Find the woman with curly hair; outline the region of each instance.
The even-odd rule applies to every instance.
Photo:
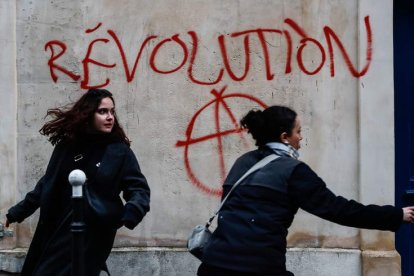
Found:
[[[44,175],[31,192],[27,193],[24,199],[9,210],[7,214],[6,227],[15,222],[21,222],[40,208],[39,221],[20,275],[71,275],[71,245],[72,235],[69,227],[72,221],[71,187],[67,177],[72,170],[79,169],[85,172],[87,179],[85,186],[86,199],[85,210],[85,220],[86,226],[84,250],[85,254],[85,275],[99,275],[102,270],[107,271],[105,262],[111,251],[117,229],[123,226],[133,230],[149,210],[150,190],[146,180],[130,147],[130,141],[119,123],[115,113],[115,102],[111,93],[103,89],[91,89],[69,108],[59,108],[49,109],[46,114],[53,118],[41,128],[40,133],[49,137],[49,140],[55,147]],[[122,191],[126,204],[124,205],[120,197]]]

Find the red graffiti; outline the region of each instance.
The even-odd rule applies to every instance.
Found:
[[[324,31],[325,35],[328,45],[330,60],[330,66],[331,76],[335,76],[335,70],[333,54],[333,48],[331,38],[335,41],[340,50],[343,57],[349,69],[354,77],[360,77],[366,74],[369,68],[372,58],[372,33],[369,21],[369,17],[368,16],[364,18],[367,34],[367,40],[366,59],[366,63],[362,70],[359,73],[352,63],[342,43],[335,33],[332,29],[326,26],[324,27]]]
[[[76,74],[71,72],[63,67],[59,65],[55,64],[55,60],[59,59],[66,51],[67,47],[64,43],[56,40],[53,40],[48,42],[45,46],[45,50],[50,49],[51,53],[51,56],[48,62],[48,65],[50,69],[50,73],[53,80],[56,84],[58,77],[55,72],[55,69],[58,70],[67,75],[73,80],[77,81],[80,77],[80,76]],[[60,52],[56,55],[55,54],[55,47],[53,46],[57,46],[60,48]]]
[[[180,39],[178,34],[177,34],[172,37],[172,39],[165,39],[156,45],[156,46],[152,52],[150,59],[150,65],[153,70],[158,73],[163,74],[167,74],[175,72],[179,70],[185,63],[188,57],[188,50],[184,42]],[[159,49],[163,46],[163,44],[171,41],[175,41],[183,50],[183,59],[180,65],[178,66],[174,69],[169,70],[165,70],[163,71],[157,68],[155,64],[155,59]]]
[[[218,166],[219,170],[220,178],[223,181],[226,175],[226,171],[223,148],[223,137],[234,134],[244,135],[244,131],[240,127],[236,119],[229,106],[228,102],[233,99],[245,99],[253,102],[261,107],[265,108],[268,106],[258,99],[252,96],[240,93],[233,93],[224,95],[225,87],[218,91],[214,89],[210,92],[215,98],[199,109],[192,118],[189,123],[185,133],[186,139],[183,141],[178,141],[176,144],[177,147],[184,147],[184,161],[187,174],[191,182],[197,187],[203,191],[211,195],[220,196],[222,192],[221,185],[216,186],[220,188],[211,187],[202,182],[199,178],[191,165],[189,157],[190,147],[194,148],[198,144],[212,140],[216,140],[217,144],[216,148],[219,162]],[[214,108],[213,114],[215,126],[214,132],[215,133],[199,137],[193,137],[193,135],[195,124],[200,118],[199,116],[203,113],[210,107]],[[225,114],[230,120],[234,128],[223,130],[220,122],[220,110],[224,110]]]
[[[197,84],[204,85],[210,85],[217,84],[222,78],[224,73],[224,69],[222,67],[220,70],[216,79],[216,80],[208,82],[204,81],[196,80],[193,75],[193,68],[198,49],[198,38],[196,33],[192,31],[191,31],[187,33],[191,36],[192,40],[193,46],[190,59],[190,63],[188,69],[188,75],[191,81]]]
[[[313,75],[319,72],[321,69],[326,59],[324,49],[323,51],[323,47],[317,40],[310,38],[305,38],[301,40],[302,44],[298,50],[297,57],[298,64],[301,70],[307,74],[309,75]],[[321,53],[321,61],[319,66],[313,71],[309,71],[305,66],[302,59],[302,52],[307,45],[306,42],[308,42],[308,41],[313,43],[317,46]]]
[[[144,40],[144,41],[141,46],[137,56],[135,60],[134,65],[131,72],[130,72],[127,59],[122,45],[118,37],[114,31],[110,30],[108,30],[108,34],[113,38],[119,50],[122,60],[126,76],[127,82],[131,82],[134,78],[136,69],[142,53],[146,45],[153,39],[157,38],[157,36],[150,36]]]
[[[110,42],[109,41],[108,39],[94,39],[89,45],[86,56],[85,57],[82,62],[84,71],[84,78],[81,82],[81,87],[85,89],[94,88],[99,88],[104,87],[108,85],[110,81],[108,77],[105,82],[105,83],[97,85],[93,85],[93,86],[89,85],[89,64],[92,64],[106,68],[112,68],[116,66],[116,64],[110,64],[112,65],[105,64],[94,59],[91,59],[90,56],[95,43],[101,42],[106,43]]]
[[[89,29],[86,30],[85,33],[91,33],[95,31],[99,28],[101,28],[99,27],[103,24],[102,23],[98,23],[98,24],[95,28]]]
[[[105,31],[109,38],[102,37],[89,42],[85,56],[82,60],[83,76],[78,75],[58,63],[65,54],[67,47],[63,41],[53,40],[46,43],[45,50],[51,52],[48,64],[53,82],[58,82],[57,71],[76,81],[82,77],[80,84],[81,88],[85,89],[93,87],[104,87],[110,83],[109,77],[97,84],[90,84],[90,64],[106,69],[116,67],[116,63],[106,64],[95,59],[91,58],[98,42],[102,48],[99,50],[107,52],[115,45],[122,61],[126,82],[132,82],[136,75],[136,69],[142,58],[143,49],[147,49],[150,54],[146,62],[155,74],[172,74],[181,70],[187,65],[186,73],[191,82],[201,85],[214,85],[222,81],[225,72],[234,82],[240,82],[246,79],[252,66],[250,46],[253,37],[257,38],[260,44],[262,57],[264,61],[265,80],[272,81],[276,77],[271,68],[277,61],[269,51],[267,40],[268,36],[273,35],[282,36],[286,46],[285,74],[292,74],[292,63],[296,60],[299,70],[308,75],[314,75],[320,72],[328,58],[331,78],[335,76],[335,59],[334,48],[337,47],[351,75],[357,78],[363,76],[368,72],[371,62],[373,53],[372,49],[373,39],[369,16],[365,16],[364,21],[366,33],[366,42],[365,63],[361,70],[352,62],[344,45],[336,33],[328,26],[322,27],[327,46],[327,51],[322,45],[326,45],[310,35],[292,19],[288,18],[283,21],[289,27],[281,30],[275,29],[253,29],[236,32],[226,35],[219,35],[217,39],[217,47],[221,56],[222,65],[211,66],[211,70],[216,70],[215,78],[202,80],[194,76],[194,69],[199,49],[199,37],[195,31],[190,31],[185,34],[192,41],[186,42],[184,35],[176,34],[157,42],[158,36],[150,35],[143,40],[131,69],[122,44],[117,34],[112,30]],[[243,71],[239,76],[234,72],[231,64],[232,60],[229,56],[228,44],[229,40],[237,44],[238,38],[242,38],[242,45],[244,52],[243,58],[245,62]],[[162,68],[161,64],[165,65],[170,63],[159,63],[159,51],[175,50],[178,45],[182,52],[172,55],[180,59],[175,68]],[[320,53],[316,68],[308,68],[303,59],[303,52],[308,47],[316,49]],[[103,23],[99,23],[95,28],[87,29],[84,34],[93,33],[101,29]],[[292,38],[295,33],[300,39],[298,45],[294,45]],[[107,57],[113,58],[114,54]],[[296,54],[293,49],[297,49]]]
[[[249,36],[245,36],[244,40],[245,58],[245,68],[244,73],[241,77],[237,77],[232,71],[227,52],[226,47],[224,41],[224,37],[222,34],[218,39],[223,59],[224,65],[226,69],[227,72],[232,79],[236,81],[241,81],[245,79],[250,68],[250,57],[249,40]]]

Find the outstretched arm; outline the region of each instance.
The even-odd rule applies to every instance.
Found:
[[[22,222],[26,218],[32,214],[39,208],[44,179],[46,177],[42,177],[38,182],[33,190],[26,194],[25,198],[14,206],[9,209],[7,215],[6,214],[7,219],[6,223]]]
[[[306,164],[302,163],[296,167],[289,182],[289,192],[296,204],[301,208],[324,219],[347,226],[362,228],[384,230],[396,231],[403,221],[403,209],[388,205],[383,206],[375,205],[364,205],[354,200],[349,200],[335,194],[327,188],[325,183]],[[406,210],[408,222],[414,218],[414,209],[410,208]]]
[[[28,217],[36,211],[40,206],[41,198],[44,187],[48,174],[49,174],[56,169],[56,163],[57,156],[61,153],[63,148],[65,147],[65,143],[61,142],[54,148],[53,152],[48,164],[47,168],[46,173],[37,183],[33,190],[26,194],[25,198],[17,204],[8,210],[7,219],[6,223],[11,224],[9,223],[19,222],[19,223]]]

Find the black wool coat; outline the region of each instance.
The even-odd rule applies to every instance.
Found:
[[[87,204],[86,208],[92,216],[86,216],[85,257],[86,275],[99,275],[111,250],[117,229],[123,225],[122,218],[127,217],[132,221],[133,227],[138,224],[149,210],[150,194],[150,189],[144,176],[141,172],[138,162],[132,150],[125,143],[116,142],[105,145],[91,183],[87,183],[87,191],[93,198],[95,208],[100,209],[95,211]],[[7,216],[10,222],[21,222],[40,208],[39,221],[24,264],[21,275],[70,275],[71,267],[70,250],[72,235],[70,231],[71,215],[70,205],[65,213],[60,212],[61,216],[56,213],[56,196],[57,186],[63,184],[58,181],[59,172],[68,158],[72,158],[69,144],[61,141],[54,149],[45,174],[38,182],[33,190],[26,195],[24,199],[9,210]],[[120,197],[121,191],[126,202],[125,208]]]

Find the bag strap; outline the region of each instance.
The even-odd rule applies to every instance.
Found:
[[[234,184],[226,196],[222,201],[217,210],[214,214],[206,223],[206,228],[210,228],[209,227],[214,219],[218,214],[227,199],[232,192],[242,181],[243,180],[252,173],[260,169],[272,161],[280,157],[281,156],[279,156],[275,154],[270,154],[259,161],[248,170],[245,174],[240,177],[238,181]]]

